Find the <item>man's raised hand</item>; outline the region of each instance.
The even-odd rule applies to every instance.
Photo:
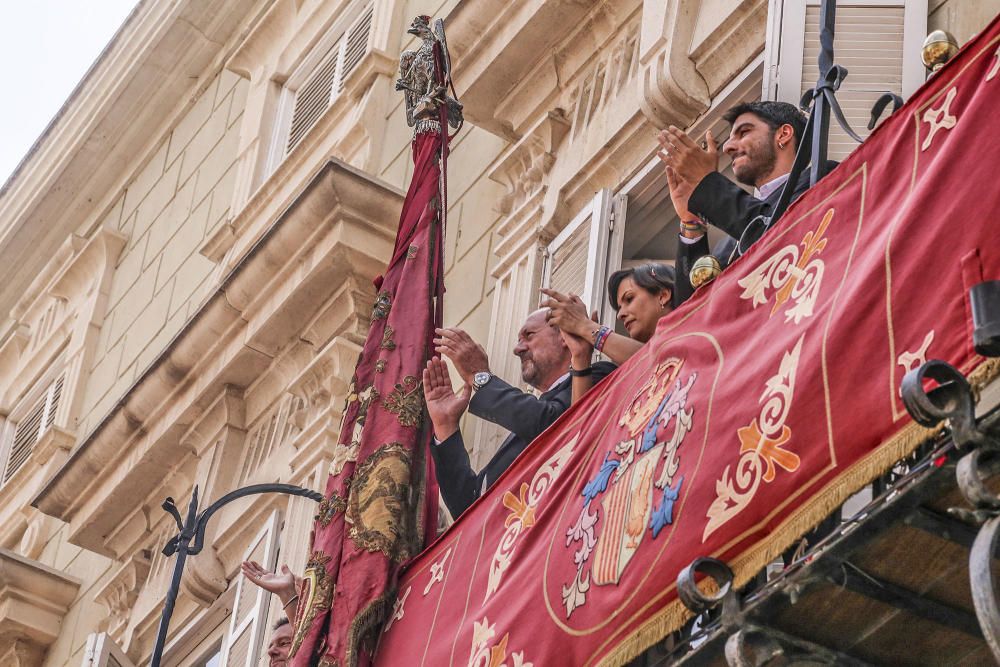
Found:
[[[432,423],[437,441],[444,441],[458,430],[459,420],[468,406],[472,391],[471,384],[466,383],[461,391],[456,393],[452,388],[450,376],[445,362],[438,357],[432,357],[423,372],[424,396],[428,413]]]
[[[657,139],[661,146],[658,156],[679,180],[686,181],[692,189],[706,176],[718,169],[718,152],[715,141],[710,131],[706,131],[704,140],[705,148],[700,147],[690,137],[677,127],[672,125],[658,134]]]
[[[436,354],[446,356],[451,360],[460,376],[466,384],[472,384],[473,376],[478,372],[489,371],[489,361],[485,349],[474,341],[464,330],[456,328],[440,328],[435,330],[436,336],[433,340]]]

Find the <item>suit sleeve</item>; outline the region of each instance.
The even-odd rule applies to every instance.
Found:
[[[479,475],[472,471],[469,457],[465,447],[461,431],[457,431],[452,435],[438,444],[431,443],[430,448],[435,467],[435,472],[444,502],[452,516],[456,517],[467,509],[478,496],[480,485]]]
[[[712,172],[702,179],[692,192],[688,202],[688,207],[691,212],[736,239],[740,238],[751,220],[760,215],[770,215],[772,208],[772,202],[755,198],[718,172]]]
[[[557,419],[569,406],[571,399],[571,392],[567,390],[552,393],[539,398],[515,388],[495,375],[487,384],[475,392],[470,402],[470,412],[478,417],[499,425],[514,433],[528,444]]]
[[[699,258],[710,253],[707,234],[692,243],[686,243],[678,233],[677,249],[675,269],[675,286],[671,301],[672,308],[676,308],[692,296],[694,289],[690,281],[690,273],[693,263]]]

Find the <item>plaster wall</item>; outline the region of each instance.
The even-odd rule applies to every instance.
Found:
[[[1000,0],[930,0],[928,7],[928,31],[942,29],[951,33],[961,45],[968,41],[986,26],[1000,11]]]
[[[107,318],[101,332],[88,384],[78,433],[87,434],[171,340],[211,288],[215,264],[198,252],[205,240],[226,222],[234,189],[239,128],[247,93],[247,82],[229,71],[219,73],[182,120],[165,136],[149,161],[140,169],[114,205],[106,222],[129,237],[112,278]]]

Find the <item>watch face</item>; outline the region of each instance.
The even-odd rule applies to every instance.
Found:
[[[474,375],[473,381],[476,386],[480,387],[486,384],[490,379],[492,377],[490,373],[486,372],[479,372]]]

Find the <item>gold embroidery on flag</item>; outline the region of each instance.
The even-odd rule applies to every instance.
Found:
[[[370,552],[379,551],[397,562],[408,558],[411,551],[406,523],[406,512],[409,502],[411,458],[409,453],[401,443],[391,442],[380,447],[357,468],[351,482],[346,519],[350,526],[349,535],[354,543]]]
[[[422,420],[424,401],[422,390],[422,385],[415,376],[405,376],[401,383],[396,383],[394,389],[383,401],[383,406],[387,411],[396,415],[399,422],[402,426],[409,428],[418,426]]]
[[[327,555],[320,551],[314,551],[311,555],[304,573],[299,593],[299,602],[296,612],[296,627],[289,653],[290,657],[294,656],[301,645],[316,616],[322,611],[329,609],[332,601],[334,589],[334,582],[325,569],[331,558]]]
[[[490,642],[496,635],[495,624],[491,624],[485,616],[481,621],[475,621],[473,631],[473,644],[468,663],[469,667],[533,667],[533,663],[525,661],[523,651],[513,653],[509,665],[505,662],[507,657],[507,648],[509,641],[509,633],[505,633],[499,642],[494,643]]]

